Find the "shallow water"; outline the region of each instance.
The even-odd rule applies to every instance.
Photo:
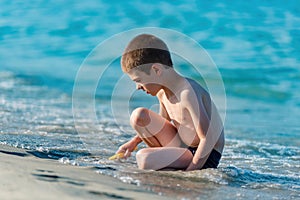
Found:
[[[300,198],[299,170],[300,166],[300,143],[299,139],[300,97],[298,91],[300,87],[300,37],[300,8],[297,1],[289,1],[285,3],[278,1],[260,2],[262,1],[242,2],[187,3],[179,0],[175,5],[165,2],[158,4],[151,2],[140,3],[136,1],[107,3],[90,0],[77,4],[71,1],[52,3],[37,0],[30,3],[1,1],[0,38],[1,42],[0,51],[0,143],[33,150],[66,164],[95,166],[95,172],[113,176],[124,182],[141,186],[157,193],[182,199],[217,199],[295,199]],[[76,114],[76,123],[80,125],[80,131],[75,127],[72,106],[72,93],[75,76],[84,60],[98,43],[122,31],[148,26],[169,28],[183,33],[199,42],[208,52],[218,67],[225,85],[227,106],[219,111],[227,116],[225,123],[226,145],[219,168],[185,173],[181,172],[161,172],[137,170],[134,157],[122,162],[107,160],[121,144],[128,140],[134,134],[122,109],[125,96],[121,91],[115,89],[117,81],[121,79],[122,73],[119,67],[119,57],[114,59],[98,84],[95,96],[95,105],[96,119],[90,117],[89,100],[86,95],[87,88],[91,86],[89,81],[92,76],[88,75],[79,92],[82,96],[77,101],[81,111]],[[128,106],[129,110],[142,105],[155,109],[156,100],[139,92],[133,92]],[[202,78],[190,69],[186,62],[175,56],[176,69],[185,75],[202,82]],[[211,85],[219,86],[212,71],[208,69],[203,75]],[[113,102],[119,106],[117,122],[111,107],[113,89],[116,94]],[[122,51],[114,46],[106,51]],[[133,85],[125,85],[132,91]],[[93,70],[100,66],[96,63]]]

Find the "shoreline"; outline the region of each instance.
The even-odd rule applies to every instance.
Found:
[[[77,199],[158,199],[171,199],[167,197],[162,196],[134,185],[124,183],[112,177],[96,173],[93,169],[93,167],[85,167],[68,165],[60,163],[56,160],[39,158],[28,150],[22,149],[0,144],[0,198],[4,200],[7,199],[31,199]]]

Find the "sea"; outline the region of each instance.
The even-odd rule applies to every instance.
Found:
[[[102,174],[114,177],[116,180],[135,185],[160,195],[176,199],[300,199],[300,2],[295,0],[207,1],[185,0],[171,1],[143,0],[121,1],[87,0],[83,1],[59,0],[55,1],[37,0],[0,0],[0,143],[28,150],[43,158],[50,158],[67,165],[90,166],[95,172],[95,176]],[[162,38],[168,45],[174,60],[174,68],[182,75],[195,79],[209,91],[218,108],[224,122],[226,143],[219,168],[191,171],[192,172],[138,170],[134,155],[126,160],[108,160],[121,145],[136,134],[129,124],[129,116],[134,108],[142,106],[157,111],[158,105],[156,98],[135,90],[135,86],[123,72],[120,67],[120,58],[127,43],[136,35],[142,33],[150,33]],[[146,145],[140,144],[138,148],[142,149]]]

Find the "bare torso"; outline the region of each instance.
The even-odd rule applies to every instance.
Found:
[[[182,95],[189,90],[195,92],[195,98],[197,98],[196,104],[194,105],[195,109],[201,109],[210,119],[211,113],[211,102],[209,94],[197,83],[194,81],[186,78],[186,84],[177,92],[178,93],[169,99],[163,91],[158,97],[159,100],[162,104],[168,115],[168,120],[172,122],[177,129],[179,135],[182,141],[185,145],[193,147],[197,147],[200,141],[198,136],[191,116],[189,112],[182,104]],[[222,153],[224,145],[224,135],[223,130],[220,136],[214,147],[214,149],[221,153]],[[210,121],[209,119],[205,120],[201,120],[201,128],[202,126],[205,132],[208,129]],[[218,116],[218,120],[222,120],[219,118]],[[222,124],[221,122],[216,124]]]

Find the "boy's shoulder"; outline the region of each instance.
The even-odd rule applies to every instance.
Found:
[[[190,97],[194,95],[198,96],[199,97],[205,96],[209,96],[209,94],[204,87],[203,87],[196,81],[192,79],[186,78],[187,85],[184,90],[183,89],[181,95],[184,97]]]
[[[181,91],[180,96],[180,104],[188,106],[188,105],[193,106],[195,106],[204,101],[206,102],[210,102],[210,98],[211,99],[209,94],[204,87],[201,86],[197,81],[190,79],[187,78],[187,87],[186,87]]]
[[[198,91],[202,93],[203,93],[207,92],[204,87],[200,85],[197,81],[189,78],[186,78],[186,79],[188,83],[192,88],[194,91]]]
[[[193,101],[203,101],[201,100],[205,98],[205,99],[210,98],[210,96],[208,92],[196,81],[192,79],[186,78],[184,79],[186,79],[185,83],[180,90],[176,95],[176,99],[180,101],[177,103],[181,103],[188,102],[186,103]],[[164,90],[160,90],[156,95],[159,100],[167,100],[163,97],[165,97],[165,93]]]

